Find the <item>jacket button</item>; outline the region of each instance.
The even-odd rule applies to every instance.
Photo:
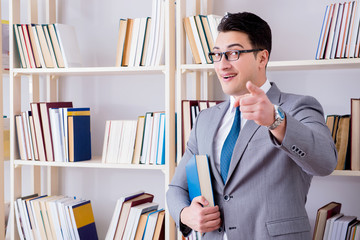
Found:
[[[229,195],[225,195],[224,198],[225,201],[229,201],[230,199]]]
[[[222,228],[220,227],[218,230],[219,234],[220,233],[222,232]]]

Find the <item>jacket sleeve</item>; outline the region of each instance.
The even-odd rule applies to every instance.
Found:
[[[278,144],[272,135],[270,134],[273,142],[277,147],[287,152],[290,158],[294,161],[307,173],[311,175],[315,175],[324,176],[330,174],[335,169],[337,162],[337,151],[329,129],[326,125],[322,108],[319,102],[315,98],[307,96],[299,98],[288,107],[286,100],[282,105],[283,108],[286,113],[286,129],[285,136],[281,144]]]

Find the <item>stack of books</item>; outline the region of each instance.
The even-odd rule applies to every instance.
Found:
[[[21,239],[82,239],[97,240],[98,238],[94,217],[90,200],[78,199],[73,197],[55,196],[51,196],[34,194],[19,198],[14,202],[15,216],[18,232]]]
[[[212,15],[200,15],[194,16],[185,17],[183,21],[184,21],[184,26],[194,60],[196,64],[207,64],[212,63],[211,59],[208,57],[208,53],[212,51],[215,42],[218,34],[217,27],[221,20],[222,16]]]
[[[20,61],[20,66],[23,68],[52,68],[77,67],[81,66],[81,57],[75,30],[73,26],[56,23],[54,24],[13,24],[14,31],[14,35]]]
[[[348,2],[328,4],[326,7],[316,53],[316,59],[324,59],[347,58],[358,58],[360,49],[359,29],[360,19],[360,7],[358,1],[352,1]]]
[[[34,102],[30,104],[32,111],[27,111],[15,116],[16,131],[20,156],[21,160],[31,160],[65,162],[73,162],[87,160],[91,159],[91,142],[90,119],[90,108],[72,108],[72,102]]]
[[[341,115],[334,114],[326,116],[326,123],[329,128],[335,143],[336,148],[338,152],[338,162],[335,170],[349,170],[360,171],[360,99],[356,98],[351,98],[351,114]]]
[[[122,66],[132,67],[137,66],[156,66],[160,65],[163,58],[165,29],[165,4],[163,0],[153,0],[152,7],[152,17],[137,18],[133,19],[129,18],[120,19],[119,25],[116,58],[116,62],[115,66],[119,67]]]
[[[102,157],[102,163],[109,163],[144,164],[155,164],[160,165],[165,164],[165,112],[161,111],[156,112],[148,112],[143,116],[139,116],[137,120],[110,120],[106,122],[105,127],[104,141]]]
[[[164,209],[158,209],[158,204],[153,202],[154,195],[140,191],[129,195],[124,196],[117,200],[115,208],[105,240],[122,239],[134,240],[132,239],[140,240],[144,239],[155,240],[164,239],[164,223],[165,213]]]
[[[182,150],[184,153],[186,145],[186,144],[189,138],[191,130],[196,120],[196,118],[200,111],[213,106],[223,101],[202,100],[182,100],[182,104],[181,108],[182,114]]]

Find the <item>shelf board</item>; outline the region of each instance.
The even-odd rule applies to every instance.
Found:
[[[342,170],[334,170],[332,174],[330,175],[335,176],[360,176],[360,171],[343,170]]]
[[[273,71],[296,70],[309,70],[332,69],[343,69],[356,68],[360,68],[360,58],[351,58],[347,59],[341,59],[319,60],[305,60],[283,61],[270,61],[268,64],[268,71]],[[182,64],[180,67],[183,72],[190,71],[190,72],[195,71],[214,71],[214,64]]]
[[[14,163],[15,167],[20,166],[36,166],[59,167],[70,167],[91,168],[98,168],[121,169],[126,169],[149,170],[165,170],[165,165],[159,165],[137,164],[111,164],[107,163],[105,164],[101,162],[101,157],[96,157],[90,160],[77,162],[51,162],[24,160],[15,160]]]
[[[13,74],[28,75],[34,74],[37,75],[53,75],[64,76],[69,75],[73,76],[82,75],[117,75],[124,74],[155,73],[161,73],[165,71],[165,66],[155,66],[153,67],[141,66],[139,67],[89,67],[67,68],[35,68],[31,69],[23,68],[16,68],[11,71]]]

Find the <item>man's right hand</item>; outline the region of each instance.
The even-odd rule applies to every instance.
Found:
[[[192,229],[201,233],[210,232],[218,229],[221,225],[221,221],[219,207],[217,206],[212,207],[208,206],[208,202],[203,196],[199,196],[194,198],[189,207],[185,207],[182,211],[180,217],[182,223],[186,225]]]

